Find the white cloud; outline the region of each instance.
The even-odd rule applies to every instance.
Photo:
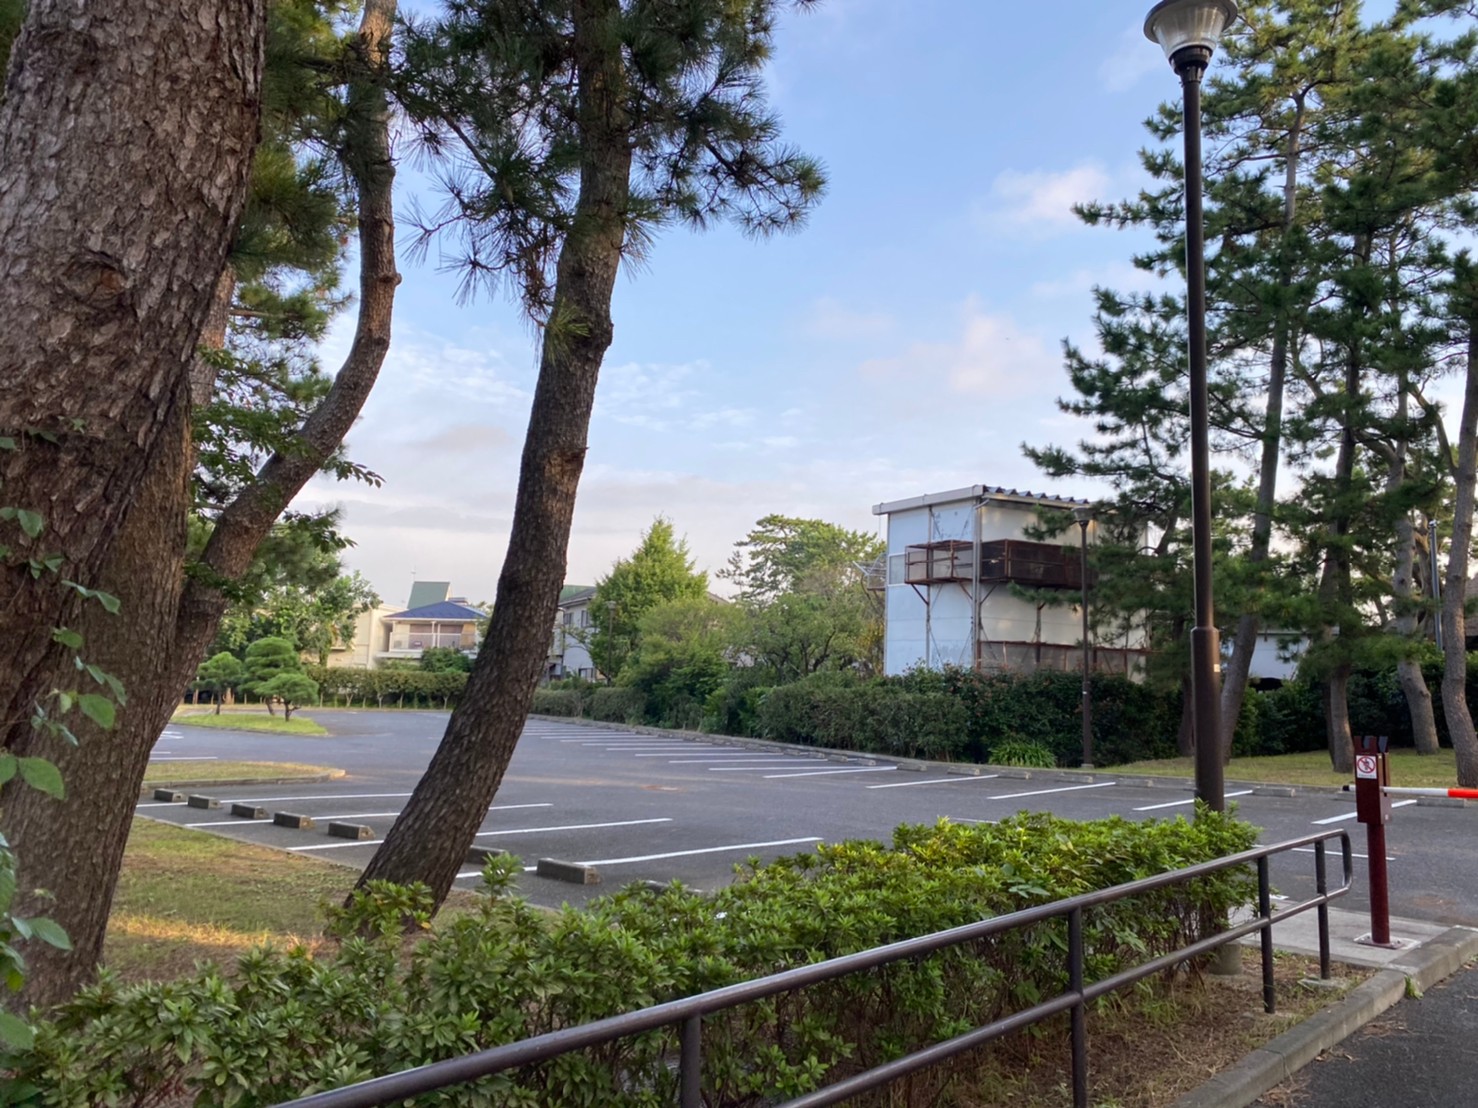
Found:
[[[1019,327],[1009,316],[986,312],[973,296],[961,307],[959,333],[952,339],[915,342],[896,356],[872,359],[858,367],[863,378],[900,384],[922,391],[926,404],[940,388],[956,395],[1004,397],[1040,391],[1044,385],[1055,388],[1062,376],[1056,348],[1041,337]]]
[[[1060,172],[1005,170],[994,179],[989,200],[976,205],[975,220],[987,230],[1021,233],[1050,233],[1083,226],[1072,210],[1074,204],[1105,198],[1109,193],[1113,182],[1109,173],[1098,163],[1086,162]]]
[[[503,449],[512,443],[511,433],[501,427],[487,424],[464,423],[452,425],[408,443],[414,450],[446,455],[458,455]]]
[[[873,339],[892,333],[896,324],[894,317],[886,312],[867,312],[850,309],[835,297],[823,297],[809,305],[809,313],[802,326],[805,333],[816,338],[832,340],[850,340]]]
[[[707,369],[706,363],[670,365],[629,362],[622,364],[603,367],[596,399],[596,417],[609,419],[618,423],[660,431],[670,429],[676,415],[699,391],[687,385],[689,378]]]
[[[1123,262],[1109,264],[1096,268],[1082,268],[1063,278],[1039,281],[1030,286],[1030,295],[1045,299],[1082,296],[1096,287],[1110,288],[1122,292],[1150,290],[1166,285],[1165,279]]]
[[[1136,24],[1122,32],[1115,49],[1103,59],[1099,67],[1099,76],[1106,90],[1116,93],[1126,91],[1136,85],[1148,74],[1169,68],[1158,45],[1147,40],[1140,25]]]

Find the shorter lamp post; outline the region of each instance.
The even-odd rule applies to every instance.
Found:
[[[1080,528],[1080,568],[1081,578],[1082,644],[1083,648],[1081,702],[1082,714],[1082,768],[1093,769],[1092,705],[1090,676],[1091,658],[1088,597],[1089,582],[1086,532],[1093,517],[1093,508],[1087,504],[1073,508],[1073,516]]]

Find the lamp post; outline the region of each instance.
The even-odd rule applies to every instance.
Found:
[[[1162,0],[1149,11],[1143,30],[1149,39],[1158,43],[1181,79],[1184,99],[1185,197],[1189,383],[1190,399],[1193,555],[1195,624],[1191,632],[1196,796],[1217,812],[1226,808],[1219,721],[1219,636],[1214,620],[1212,561],[1206,325],[1206,304],[1201,143],[1201,82],[1221,35],[1238,17],[1235,0]]]
[[[1083,649],[1081,703],[1082,711],[1082,768],[1093,769],[1092,706],[1090,676],[1090,654],[1088,592],[1089,584],[1086,534],[1093,517],[1092,506],[1085,505],[1072,508],[1073,516],[1080,528],[1080,564],[1082,599],[1082,637]]]

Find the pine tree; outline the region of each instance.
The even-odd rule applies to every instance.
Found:
[[[408,38],[401,97],[432,153],[443,152],[449,203],[440,220],[461,238],[468,287],[508,280],[543,332],[540,368],[525,444],[509,543],[483,648],[430,767],[361,880],[423,881],[438,904],[445,898],[510,760],[543,666],[565,566],[570,526],[599,370],[612,336],[611,297],[622,260],[646,256],[659,229],[676,222],[697,228],[723,218],[756,235],[796,227],[823,190],[818,164],[785,146],[765,103],[761,75],[782,9],[806,5],[778,0],[692,0],[678,5],[616,0],[456,0],[443,21],[417,27]]]

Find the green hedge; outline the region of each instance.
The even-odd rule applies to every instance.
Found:
[[[560,690],[541,688],[535,691],[531,709],[531,713],[554,716],[573,717],[583,715],[584,701],[579,692],[572,690]]]
[[[1196,820],[1076,822],[1024,813],[995,825],[900,827],[891,848],[871,842],[847,842],[748,870],[731,886],[707,897],[675,885],[656,892],[637,887],[551,917],[520,899],[495,895],[406,951],[402,922],[424,912],[425,893],[377,885],[334,923],[342,943],[336,952],[254,950],[228,974],[208,967],[177,983],[124,986],[105,976],[41,1025],[31,1051],[1,1060],[0,1103],[68,1107],[159,1098],[205,1107],[261,1105],[450,1057],[1209,859],[1247,848],[1256,836],[1250,825],[1202,812]],[[1061,920],[776,998],[705,1019],[703,1102],[711,1108],[736,1108],[790,1098],[1059,992],[1067,984]],[[664,1029],[421,1099],[416,1104],[525,1108],[632,1108],[675,1102],[675,1033]],[[1084,913],[1089,982],[1177,948],[1201,935],[1201,924],[1251,900],[1254,879],[1245,870]],[[911,1078],[902,1103],[932,1103],[952,1072],[944,1067]],[[505,858],[488,865],[489,890],[507,892],[518,862]]]
[[[404,669],[365,669],[346,667],[316,667],[306,667],[305,672],[318,683],[323,706],[425,708],[446,709],[455,706],[466,685],[469,674],[460,672],[433,673]]]
[[[966,747],[966,712],[958,699],[939,693],[915,693],[890,684],[855,685],[809,680],[771,689],[760,703],[757,718],[761,735],[779,741],[837,749],[941,759],[958,758]]]
[[[621,687],[598,687],[593,690],[589,698],[588,711],[590,718],[601,721],[638,724],[646,722],[646,697],[639,689]]]

